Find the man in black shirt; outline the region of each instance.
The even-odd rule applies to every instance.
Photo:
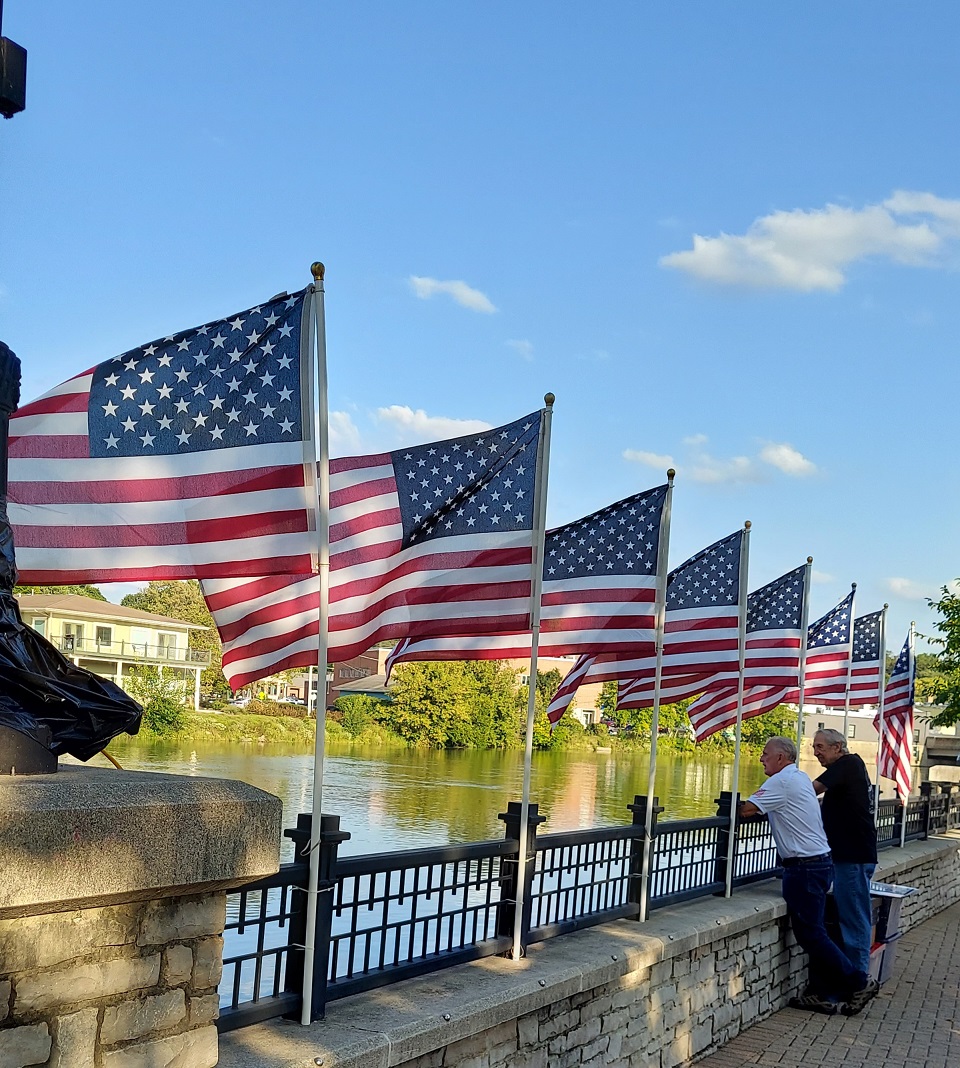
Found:
[[[870,885],[877,861],[876,831],[873,813],[873,792],[864,763],[859,756],[848,752],[845,738],[840,732],[827,729],[816,732],[813,743],[814,754],[825,770],[813,783],[816,792],[823,795],[822,815],[825,832],[830,845],[834,864],[833,890],[846,956],[859,969],[869,974],[872,918]]]

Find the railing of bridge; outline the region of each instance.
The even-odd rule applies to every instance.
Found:
[[[613,919],[639,917],[646,801],[638,796],[631,806],[632,823],[538,836],[541,818],[535,804],[529,805],[527,861],[519,864],[520,805],[512,802],[501,816],[505,829],[503,839],[366,856],[338,858],[338,847],[349,835],[339,830],[339,816],[322,818],[320,878],[312,1015],[321,1018],[326,1003],[374,987],[511,949],[519,887],[523,879],[521,941],[524,946]],[[300,1017],[304,967],[306,860],[301,857],[310,835],[310,817],[300,816],[297,829],[285,832],[296,844],[300,860],[229,895],[219,1027],[223,1032],[275,1016]],[[649,887],[649,906],[655,909],[698,897],[723,893],[730,850],[730,793],[722,794],[715,817],[674,821],[658,819],[663,809],[654,808]],[[960,828],[960,790],[924,785],[904,810],[897,800],[880,801],[877,841],[881,849],[899,845],[905,818],[905,841]],[[774,876],[779,861],[765,818],[738,823],[733,854],[733,887]]]

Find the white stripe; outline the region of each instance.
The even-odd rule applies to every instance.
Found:
[[[86,436],[88,432],[88,416],[85,412],[49,413],[23,416],[15,422],[11,418],[10,427],[10,438],[11,446],[18,439],[36,436]],[[117,428],[122,434],[123,428],[118,424]]]

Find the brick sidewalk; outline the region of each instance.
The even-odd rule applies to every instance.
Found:
[[[956,904],[912,929],[900,939],[893,975],[881,988],[880,994],[856,1017],[830,1017],[788,1008],[753,1026],[719,1050],[697,1061],[697,1068],[749,1068],[756,1065],[778,1065],[787,1068],[816,1066],[854,1068],[870,1065],[879,1068],[957,1068],[960,1064],[960,904]]]

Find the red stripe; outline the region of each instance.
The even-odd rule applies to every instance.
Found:
[[[290,588],[312,576],[303,576],[275,575],[265,577],[211,594],[205,593],[205,598],[211,611],[220,610],[260,598]]]
[[[332,524],[330,528],[330,534],[331,552],[336,552],[336,543],[367,531],[382,528],[386,530],[395,529],[400,526],[402,517],[399,508],[392,508],[378,511],[365,513],[348,521]],[[362,549],[349,550],[355,554],[362,553],[366,550]]]
[[[636,587],[620,587],[612,589],[588,589],[582,588],[542,593],[542,606],[590,603],[653,603],[656,591],[652,589]]]
[[[471,602],[484,602],[529,597],[530,587],[529,582],[520,582],[500,584],[484,583],[468,589],[457,583],[454,576],[449,586],[415,587],[377,598],[376,603],[361,611],[353,613],[335,612],[331,609],[330,624],[331,633],[365,626],[390,610],[402,607],[412,607],[459,603],[467,600]],[[427,624],[433,629],[426,631],[427,635],[435,635],[439,626],[443,629],[445,635],[451,633],[448,628],[455,623],[444,615]],[[456,633],[475,633],[480,621],[472,617],[463,621],[464,630],[457,630]],[[497,619],[491,621],[490,625],[506,631],[510,628]],[[517,616],[526,624],[529,619],[525,614]]]
[[[309,529],[305,510],[299,509],[259,516],[231,517],[223,519],[129,526],[93,527],[53,527],[16,525],[14,533],[18,548],[104,549],[139,546],[149,553],[149,547],[198,545],[203,544],[241,542],[247,539],[285,533],[299,533]]]
[[[78,392],[42,397],[19,409],[17,413],[10,419],[11,442],[17,437],[16,430],[18,420],[32,416],[53,414],[69,412],[86,412],[89,399],[89,392],[86,388]],[[83,378],[86,373],[76,377]]]
[[[359,471],[376,466],[392,465],[392,455],[387,453],[331,459],[328,463],[331,475],[355,471]]]
[[[289,619],[292,626],[293,616],[311,610],[316,614],[319,610],[319,588],[315,592],[293,601],[279,601],[265,605],[248,613],[234,621],[218,625],[222,643],[235,643],[256,628]],[[254,642],[259,646],[261,641],[266,642],[274,640],[274,636],[255,637]],[[280,630],[281,637],[288,632]]]
[[[10,458],[90,459],[89,440],[86,435],[32,435],[18,438],[10,436],[9,452]]]
[[[266,656],[304,639],[317,637],[319,630],[319,622],[316,617],[298,627],[290,629],[279,634],[266,636],[248,644],[236,645],[229,649],[224,648],[223,659],[224,665],[243,659]],[[224,642],[231,641],[222,634]],[[316,663],[316,650],[312,663]]]
[[[159,501],[193,500],[243,492],[262,492],[303,486],[303,465],[287,465],[283,467],[255,468],[237,471],[225,471],[171,478],[52,483],[40,482],[11,482],[9,489],[9,501],[24,505],[65,504],[118,504]]]
[[[330,505],[331,509],[337,508],[352,504],[385,494],[396,493],[396,485],[393,478],[385,478],[366,482],[360,482],[332,491],[330,495]]]
[[[668,612],[665,621],[665,634],[704,630],[720,630],[731,629],[738,630],[739,622],[736,615],[682,620],[671,618]]]
[[[581,616],[558,618],[548,618],[545,613],[541,621],[541,630],[543,634],[554,633],[594,632],[599,630],[618,631],[653,630],[655,623],[653,615],[615,615]]]
[[[86,568],[80,573],[85,581],[93,583],[193,579],[197,578],[198,564],[192,563],[180,565]],[[265,570],[271,569],[277,573],[302,572],[311,566],[310,556],[294,556],[273,558],[268,560],[234,561],[204,564],[202,570],[205,578],[234,578],[248,576],[261,576]],[[76,583],[79,572],[75,569],[66,570],[33,568],[19,570],[19,578],[22,584],[53,585]]]

